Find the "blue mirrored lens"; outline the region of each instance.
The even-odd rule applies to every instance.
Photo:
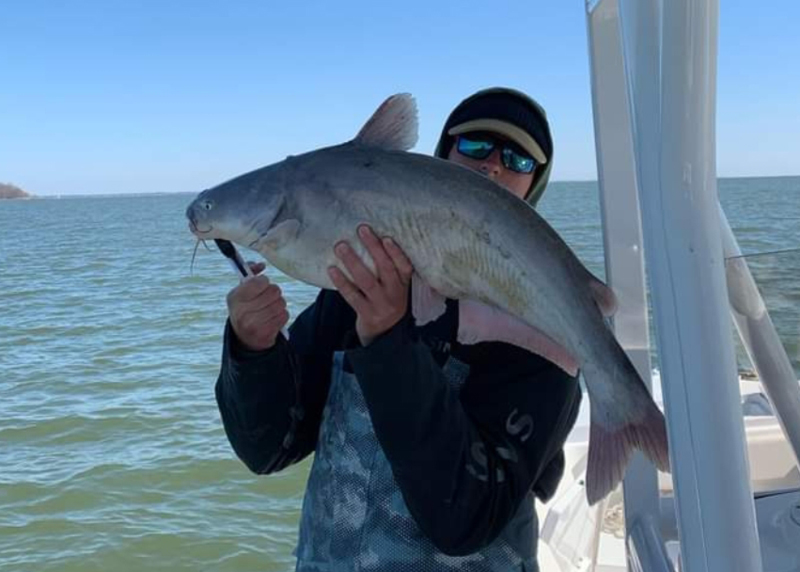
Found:
[[[532,158],[528,156],[522,155],[507,147],[502,149],[502,160],[505,167],[518,173],[527,174],[532,172],[536,165],[536,161]]]
[[[491,141],[467,138],[462,135],[458,139],[457,149],[459,153],[468,157],[476,159],[484,159],[490,155],[495,148],[495,144]]]

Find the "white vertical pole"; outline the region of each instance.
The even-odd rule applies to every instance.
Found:
[[[650,276],[671,452],[671,461],[681,544],[682,571],[691,572],[758,572],[762,571],[753,500],[750,488],[731,324],[728,312],[723,255],[717,207],[715,156],[715,108],[716,88],[717,0],[670,0],[662,4],[656,0],[621,0],[630,96],[633,109],[647,269]]]
[[[632,134],[619,19],[618,0],[606,0],[593,5],[587,5],[587,17],[595,139],[606,266],[606,281],[619,298],[619,308],[613,319],[615,335],[648,387],[652,386],[651,373],[649,327],[641,227]],[[656,469],[638,451],[627,469],[623,489],[626,524],[631,525],[646,514],[657,519],[659,511],[658,483]]]

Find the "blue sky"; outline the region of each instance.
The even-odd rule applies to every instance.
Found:
[[[386,2],[150,1],[91,0],[75,1],[14,0],[4,3],[0,15],[0,182],[13,182],[38,195],[98,193],[197,191],[290,154],[348,140],[386,95],[403,91],[415,94],[420,111],[420,141],[415,150],[429,154],[448,111],[467,94],[489,85],[509,85],[531,93],[548,109],[555,141],[554,180],[584,180],[596,177],[583,1]],[[721,1],[718,100],[718,172],[721,176],[800,175],[800,34],[800,2],[775,0],[767,4]]]

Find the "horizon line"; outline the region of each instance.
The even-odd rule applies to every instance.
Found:
[[[42,198],[73,197],[77,198],[86,197],[138,196],[163,195],[176,195],[185,194],[189,195],[196,194],[201,191],[144,191],[128,192],[124,192],[71,193],[73,192],[46,194],[40,194],[28,193],[29,197],[20,198],[22,200],[34,198]],[[718,176],[716,180],[745,179],[793,178],[800,178],[800,174],[794,175],[757,175],[735,176]],[[597,183],[598,179],[560,179],[556,180],[552,180],[547,184],[562,183]]]

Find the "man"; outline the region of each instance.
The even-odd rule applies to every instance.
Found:
[[[522,349],[495,341],[463,346],[456,341],[458,302],[450,299],[443,317],[416,328],[408,310],[412,264],[390,239],[379,239],[364,225],[358,234],[375,263],[375,275],[346,242],[332,246],[353,280],[333,267],[329,273],[337,291],[325,291],[293,322],[288,339],[279,332],[289,319],[280,289],[263,276],[251,278],[232,290],[228,297],[230,319],[226,328],[222,367],[216,390],[225,429],[235,451],[251,470],[267,475],[315,453],[305,495],[297,551],[297,570],[471,570],[478,571],[537,570],[535,497],[545,500],[552,496],[564,470],[563,444],[575,421],[581,397],[577,381],[546,360]],[[506,88],[478,92],[457,106],[446,121],[435,154],[481,172],[534,206],[547,184],[554,151],[544,111],[526,95]]]

